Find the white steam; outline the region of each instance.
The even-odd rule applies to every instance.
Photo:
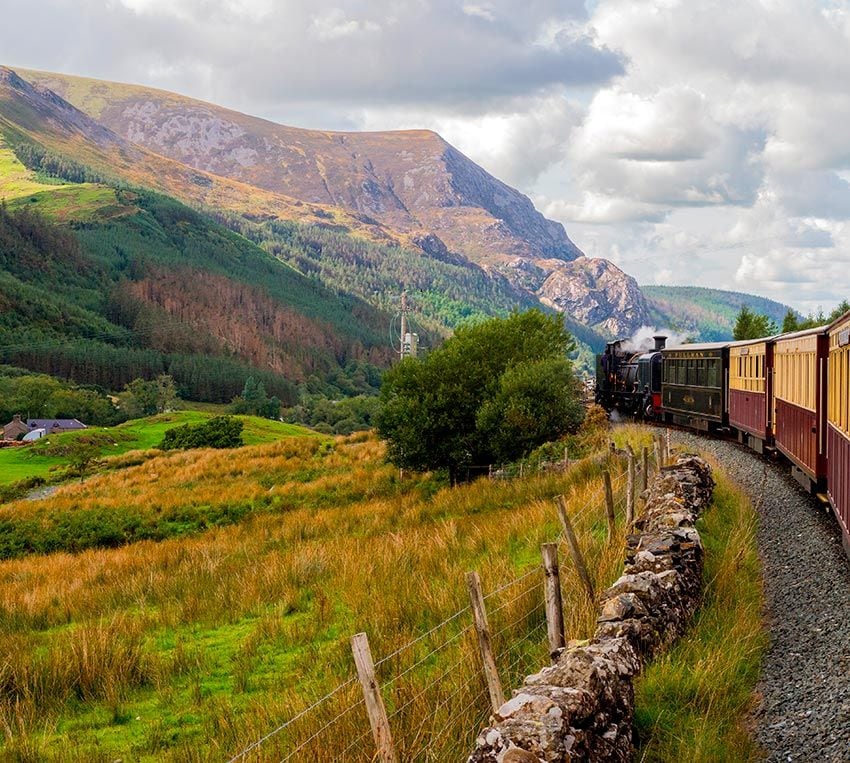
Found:
[[[677,332],[668,328],[659,328],[652,326],[644,325],[639,328],[631,337],[623,341],[622,347],[624,351],[632,353],[643,352],[648,352],[654,349],[654,337],[659,335],[666,337],[666,346],[670,347],[680,345],[690,340],[688,334]]]

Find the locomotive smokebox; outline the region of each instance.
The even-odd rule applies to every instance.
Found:
[[[667,337],[662,335],[657,335],[653,337],[654,341],[654,350],[657,351],[665,349]]]

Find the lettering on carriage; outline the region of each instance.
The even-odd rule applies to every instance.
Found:
[[[687,394],[683,396],[683,402],[689,405],[691,405],[695,403],[695,398],[692,396]]]

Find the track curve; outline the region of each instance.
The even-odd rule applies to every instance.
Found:
[[[770,761],[850,761],[850,562],[844,553],[837,521],[814,498],[803,492],[781,464],[775,464],[732,442],[709,439],[682,431],[672,432],[673,442],[713,454],[753,500],[759,511],[758,541],[765,583],[766,622],[770,637],[758,689],[762,699],[754,715],[754,734]]]

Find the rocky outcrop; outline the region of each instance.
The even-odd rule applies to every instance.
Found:
[[[541,302],[570,315],[580,322],[597,328],[607,335],[620,337],[632,335],[639,327],[650,323],[649,307],[636,281],[612,263],[603,259],[582,258],[573,262],[557,264],[549,273],[536,292]]]
[[[468,763],[566,763],[614,761],[625,763],[632,759],[633,679],[643,664],[682,634],[699,602],[702,584],[702,544],[694,526],[699,513],[711,500],[713,481],[708,464],[695,456],[680,457],[675,466],[663,470],[650,487],[644,512],[635,524],[635,533],[628,538],[625,572],[601,597],[596,635],[587,643],[571,643],[552,665],[529,677],[491,719],[491,725],[482,731]]]

